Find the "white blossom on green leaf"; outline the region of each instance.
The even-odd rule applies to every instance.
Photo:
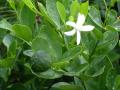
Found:
[[[83,25],[85,21],[85,16],[84,15],[79,13],[78,15],[77,22],[76,23],[71,21],[67,21],[66,24],[67,25],[71,26],[72,28],[73,26],[73,30],[65,32],[63,33],[68,36],[73,36],[76,32],[77,36],[77,38],[76,42],[77,40],[77,45],[79,45],[81,40],[81,36],[80,32],[83,31],[92,31],[95,27],[91,25]]]

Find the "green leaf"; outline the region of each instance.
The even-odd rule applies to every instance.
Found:
[[[57,0],[63,3],[61,4],[64,4],[65,8],[68,9],[69,9],[69,8],[71,4],[70,3],[74,0],[65,0],[67,1],[63,0]]]
[[[113,31],[118,31],[113,27],[114,26],[108,25],[106,27],[107,30],[111,31],[115,32]]]
[[[0,22],[0,28],[3,29],[10,30],[11,32],[12,28],[12,25],[4,19],[1,21]]]
[[[39,78],[50,79],[54,79],[62,77],[62,73],[54,71],[51,69],[48,70],[44,72],[40,73],[36,73],[32,70],[30,65],[29,64],[25,64],[25,65],[32,73],[34,75]]]
[[[49,51],[50,55],[56,58],[57,59],[61,58],[62,54],[62,40],[59,35],[55,30],[55,29],[48,26],[46,27],[39,32],[39,37],[40,37],[46,40],[47,41],[46,45],[48,43],[49,46],[47,47],[50,48]]]
[[[18,84],[13,84],[8,86],[6,90],[26,90],[25,86],[22,84],[16,83]]]
[[[86,17],[88,13],[89,2],[87,1],[85,2],[80,4],[80,13],[84,14]]]
[[[46,33],[45,35],[45,31],[43,34],[41,31],[40,36],[40,37],[35,38],[32,43],[32,49],[35,51],[42,50],[48,53],[53,57],[57,59],[60,58],[61,54],[62,54],[61,47],[59,44],[60,43],[58,43],[54,40],[57,40],[57,36],[56,39],[54,35],[56,34],[52,33],[54,34],[51,34],[52,30],[50,33]],[[53,39],[52,36],[49,35],[53,35]]]
[[[109,90],[113,90],[114,83],[117,73],[115,69],[109,69],[109,70],[106,77],[106,85],[108,89]],[[116,89],[115,88],[115,90],[116,90]]]
[[[65,8],[63,4],[59,2],[57,2],[56,5],[57,5],[57,9],[63,23],[65,23],[66,19],[66,12]]]
[[[8,68],[1,68],[0,66],[0,78],[1,78],[6,82],[7,82],[9,75],[10,69]]]
[[[19,24],[14,24],[12,27],[12,33],[17,37],[21,39],[27,43],[29,45],[31,45],[32,37],[32,32],[30,28],[28,26]]]
[[[113,29],[114,27],[116,31],[120,32],[120,20],[119,19],[115,21],[112,25]]]
[[[66,57],[66,60],[70,60],[76,58],[82,51],[80,46],[76,46],[76,47],[70,49],[64,53],[62,58],[65,59]]]
[[[111,52],[109,52],[108,56],[111,60],[111,62],[115,62],[115,61],[119,60],[120,57],[119,52],[118,54],[115,50],[114,52],[114,48]]]
[[[81,87],[77,85],[73,85],[65,82],[61,82],[54,84],[50,90],[83,90]]]
[[[13,41],[13,37],[12,36],[8,34],[9,35],[6,35],[3,39],[3,43],[7,48],[9,51],[9,48]]]
[[[14,0],[7,0],[12,8],[15,10],[16,10],[15,4]]]
[[[59,59],[61,60],[57,60],[57,61],[52,63],[52,68],[57,71],[61,70],[60,71],[63,69],[66,69],[64,68],[70,64],[70,60],[72,62],[71,60],[76,59],[74,58],[78,57],[79,54],[80,56],[81,51],[79,46],[77,47],[75,47],[67,51],[63,54],[62,58]],[[80,68],[82,68],[81,66]]]
[[[25,55],[29,57],[32,57],[33,55],[34,54],[32,50],[26,50],[22,53]]]
[[[102,75],[102,76],[91,78],[87,79],[89,80],[84,80],[84,83],[86,84],[84,84],[86,88],[86,90],[109,90],[105,88],[107,87],[106,86],[105,83],[106,85],[105,79],[105,75]]]
[[[9,47],[8,56],[11,56],[16,55],[17,49],[17,41],[14,39]]]
[[[111,25],[116,21],[117,17],[117,12],[114,10],[109,10],[106,18],[106,25]]]
[[[84,90],[84,85],[82,84],[82,80],[78,77],[74,77],[74,81],[75,85],[78,85]]]
[[[89,32],[91,33],[87,32],[89,33],[82,33],[81,37],[82,35],[82,45],[84,49],[85,52],[88,52],[86,54],[90,55],[94,50],[96,46],[97,42],[96,38],[94,34],[95,33]]]
[[[41,15],[44,16],[44,17],[47,21],[53,25],[54,25],[54,23],[52,19],[50,18],[46,9],[43,5],[43,4],[38,2],[38,4],[40,11]]]
[[[103,38],[103,34],[100,30],[94,29],[93,32],[97,39],[97,40],[101,40]]]
[[[11,68],[13,66],[15,59],[16,58],[11,57],[10,58],[6,58],[2,60],[0,60],[0,68]]]
[[[100,12],[98,9],[93,6],[91,6],[89,12],[89,14],[88,14],[93,23],[100,28],[102,28],[103,29],[101,17]]]
[[[117,2],[118,12],[120,15],[120,0],[117,0]]]
[[[115,90],[119,90],[120,88],[120,75],[118,75],[115,80],[113,89]]]
[[[114,7],[115,3],[119,0],[111,0],[110,6],[113,7]]]
[[[0,29],[0,45],[2,43],[3,39],[7,32],[6,30]]]
[[[54,79],[62,77],[63,74],[59,72],[57,72],[51,69],[50,69],[47,71],[42,73],[41,72],[39,76],[42,78],[49,79]]]
[[[3,38],[3,43],[7,48],[7,52],[8,56],[15,55],[16,53],[16,47],[17,47],[15,38],[12,36],[8,34]]]
[[[114,49],[114,48],[117,44],[118,43],[118,39],[119,37],[117,32],[110,31],[106,31],[103,36],[103,38],[98,44],[96,49],[94,53],[98,55],[105,55],[113,49]]]
[[[45,39],[38,37],[36,38],[32,41],[32,47],[33,51],[37,51],[42,50],[43,51],[50,52],[50,47],[48,43]]]
[[[67,72],[63,73],[68,76],[78,76],[87,69],[89,65],[87,64],[89,63],[84,63],[80,62],[83,61],[81,59],[83,58],[78,57],[80,58],[77,58],[73,60],[68,64],[70,65],[68,65],[63,69]]]
[[[72,2],[70,9],[70,16],[74,17],[78,14],[79,8],[79,2],[76,0]]]
[[[35,17],[35,13],[31,11],[28,7],[24,5],[24,6],[21,11],[21,17],[20,15],[21,19],[20,17],[21,21],[20,19],[22,25],[23,24],[28,26],[32,28],[33,29],[36,21],[34,20],[36,20]]]
[[[91,59],[92,61],[89,66],[85,73],[87,76],[94,77],[98,76],[102,74],[103,74],[103,73],[105,69],[105,64],[104,66],[105,61],[104,60],[104,56],[99,56],[95,57],[92,57]]]
[[[39,13],[32,1],[33,0],[22,0],[32,11],[36,13],[36,12]]]
[[[119,48],[120,46],[120,39],[119,41]]]
[[[56,0],[46,0],[46,6],[48,14],[51,18],[59,30],[60,26],[60,21],[59,14],[56,7]]]

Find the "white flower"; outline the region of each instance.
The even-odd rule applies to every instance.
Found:
[[[81,40],[81,36],[80,31],[90,31],[94,29],[94,26],[90,25],[83,25],[85,21],[85,16],[84,15],[79,13],[78,15],[77,22],[76,23],[71,21],[66,22],[66,25],[72,26],[73,28],[73,30],[65,32],[63,33],[68,36],[73,36],[76,32],[77,36],[77,45],[79,45]]]

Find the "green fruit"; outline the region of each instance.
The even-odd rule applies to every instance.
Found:
[[[51,57],[48,55],[50,54],[48,54],[44,51],[38,51],[35,53],[34,54],[32,57],[31,63],[32,65],[32,69],[36,72],[41,72],[45,71],[49,69],[51,64]]]

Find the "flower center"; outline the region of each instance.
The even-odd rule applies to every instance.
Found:
[[[80,28],[83,26],[80,26],[76,25],[75,27],[76,31],[80,31]]]

